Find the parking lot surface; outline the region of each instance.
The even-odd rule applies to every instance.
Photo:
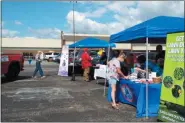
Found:
[[[95,81],[89,83],[82,81],[82,76],[77,76],[75,81],[70,81],[71,77],[61,77],[57,75],[59,65],[55,63],[50,63],[44,62],[43,67],[45,74],[47,77],[43,79],[38,78],[36,79],[31,78],[35,67],[33,62],[32,66],[25,63],[25,70],[21,72],[17,80],[11,82],[7,81],[3,76],[2,78],[1,91],[1,121],[4,122],[69,122],[81,122],[85,121],[92,122],[110,122],[108,121],[117,122],[130,122],[139,121],[141,122],[156,121],[157,118],[151,118],[147,119],[143,118],[135,118],[136,112],[135,107],[125,104],[121,104],[120,110],[113,110],[110,105],[107,101],[105,96],[103,96],[103,84],[104,80],[100,81],[100,84],[96,84]]]

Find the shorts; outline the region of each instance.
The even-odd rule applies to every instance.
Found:
[[[116,84],[117,84],[117,80],[113,78],[110,78],[108,81],[109,85]]]

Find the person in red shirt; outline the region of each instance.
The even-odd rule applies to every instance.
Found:
[[[90,68],[92,66],[91,61],[91,57],[89,55],[87,51],[89,50],[86,48],[84,48],[84,51],[81,56],[81,62],[82,68],[84,71],[83,75],[84,79],[84,81],[89,82],[89,78]]]

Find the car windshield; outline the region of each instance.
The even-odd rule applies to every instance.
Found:
[[[97,56],[97,52],[96,51],[92,51],[88,54],[91,54],[89,55],[93,57]]]
[[[52,53],[45,53],[45,55],[52,55]]]
[[[54,55],[59,55],[59,53],[54,53]]]
[[[81,56],[83,52],[83,50],[80,50],[76,55],[77,57],[81,57]]]
[[[62,56],[61,55],[60,52],[57,56],[58,57]]]

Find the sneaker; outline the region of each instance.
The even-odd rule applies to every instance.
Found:
[[[41,79],[45,78],[47,76],[42,76]]]
[[[32,76],[32,78],[36,79],[37,77],[36,76]]]

